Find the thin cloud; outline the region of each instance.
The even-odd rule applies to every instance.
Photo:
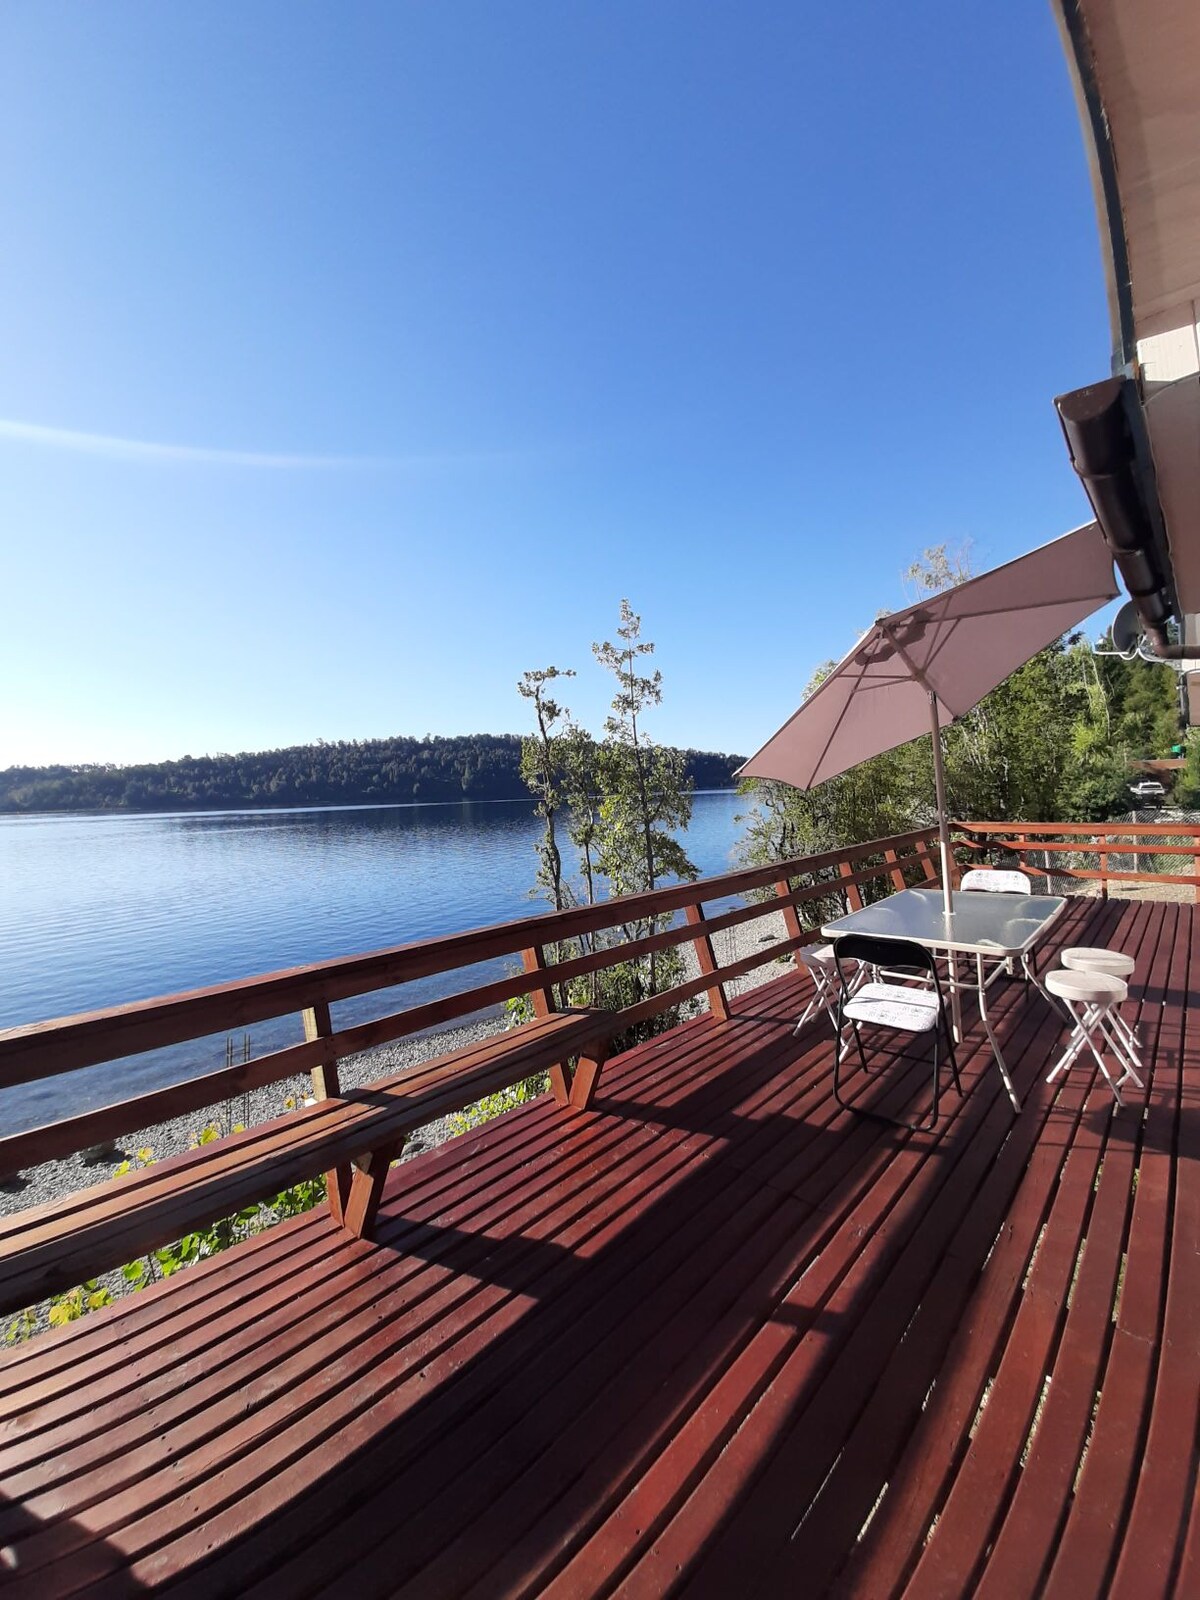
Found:
[[[147,441],[46,426],[0,417],[0,438],[47,448],[110,459],[156,463],[200,464],[274,470],[297,469],[345,469],[367,467],[408,468],[432,468],[505,462],[515,459],[513,452],[435,453],[387,457],[276,453],[225,449]]]

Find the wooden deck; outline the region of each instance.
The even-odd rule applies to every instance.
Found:
[[[789,974],[735,1002],[729,1022],[693,1022],[609,1064],[594,1110],[568,1115],[541,1101],[392,1172],[377,1241],[350,1241],[317,1212],[69,1329],[15,1350],[0,1365],[0,1589],[6,1596],[131,1595],[158,1589],[193,1596],[639,1596],[978,1595],[983,1597],[1200,1594],[1200,1517],[1195,1504],[1200,1376],[1200,1029],[1189,1027],[1188,998],[1196,981],[1192,906],[1077,901],[1060,924],[1059,942],[1115,943],[1137,955],[1150,1083],[1121,1113],[1082,1063],[1051,1089],[1043,1081],[1062,1034],[1042,1000],[1014,982],[995,992],[999,1032],[1026,1108],[1015,1117],[976,1026],[962,1052],[965,1099],[946,1093],[939,1128],[920,1136],[841,1113],[831,1099],[829,1025],[791,1036],[808,980]],[[850,1081],[867,1102],[915,1111],[929,1092],[925,1066]]]

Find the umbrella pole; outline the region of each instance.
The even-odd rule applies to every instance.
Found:
[[[945,784],[941,736],[936,697],[934,691],[929,692],[936,802],[938,815],[940,843],[941,872],[944,909],[948,916],[952,911],[951,858],[950,840],[945,791]]]

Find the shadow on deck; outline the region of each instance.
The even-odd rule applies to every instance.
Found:
[[[831,1100],[829,1025],[791,1034],[808,979],[789,974],[743,997],[729,1023],[694,1022],[609,1064],[594,1111],[567,1116],[541,1101],[393,1171],[378,1241],[350,1243],[312,1214],[68,1331],[15,1351],[0,1368],[0,1590],[36,1597],[170,1590],[183,1595],[662,1596],[969,1594],[989,1596],[1200,1593],[1200,1522],[1194,1505],[1200,1361],[1200,1042],[1187,1027],[1194,909],[1183,905],[1071,903],[1057,942],[1118,944],[1137,957],[1149,1087],[1114,1114],[1108,1089],[1082,1064],[1051,1088],[1043,1080],[1064,1032],[1039,997],[1013,982],[996,992],[997,1029],[1025,1107],[1014,1117],[977,1025],[961,1051],[965,1099],[946,1093],[938,1129],[919,1135],[844,1114]],[[924,1065],[850,1080],[863,1102],[919,1113],[929,1092]]]

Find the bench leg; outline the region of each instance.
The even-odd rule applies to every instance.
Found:
[[[353,1167],[341,1166],[326,1173],[327,1201],[330,1213],[334,1222],[341,1226],[346,1226],[346,1209],[351,1195]]]
[[[326,1175],[328,1205],[333,1221],[344,1226],[346,1206],[349,1200],[351,1185],[351,1168],[346,1164],[330,1171]],[[326,1060],[312,1067],[311,1076],[313,1094],[316,1099],[336,1098],[341,1094],[338,1062],[331,1042]],[[310,1042],[329,1038],[334,1030],[329,1006],[326,1001],[320,1000],[302,1013],[305,1038]]]
[[[549,1088],[557,1104],[564,1106],[569,1105],[571,1098],[571,1076],[564,1064],[559,1063],[552,1066],[549,1070]]]
[[[594,1098],[601,1071],[607,1056],[607,1044],[602,1042],[592,1048],[588,1054],[579,1056],[572,1080],[569,1097],[570,1106],[580,1109],[589,1108]]]
[[[368,1238],[372,1233],[388,1172],[393,1161],[399,1156],[405,1141],[401,1138],[355,1159],[348,1197],[340,1220],[347,1231],[359,1238]]]

